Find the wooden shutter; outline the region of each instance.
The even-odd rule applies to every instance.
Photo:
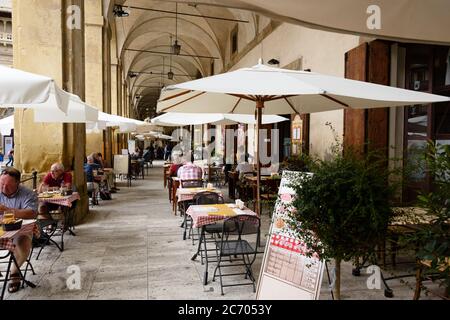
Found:
[[[379,108],[375,109],[355,110],[346,110],[344,117],[344,148],[353,147],[357,151],[362,153],[368,151],[364,148],[368,145],[371,149],[382,150],[387,154],[388,146],[388,114],[389,116],[388,108]],[[376,40],[369,43],[364,43],[346,53],[345,62],[345,72],[346,78],[386,85],[389,85],[390,67],[390,46],[387,42]]]
[[[355,151],[364,152],[365,134],[365,110],[357,110],[349,109],[344,111],[344,148],[354,147]],[[345,77],[353,80],[366,81],[367,77],[368,44],[364,43],[346,53],[345,58]]]

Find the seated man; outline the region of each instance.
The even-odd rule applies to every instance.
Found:
[[[65,172],[63,164],[59,163],[54,163],[51,167],[51,171],[44,177],[43,181],[39,187],[38,192],[41,193],[45,191],[49,188],[55,188],[59,189],[60,187],[64,187],[68,190],[72,190],[72,176],[70,172]],[[47,218],[50,211],[57,210],[59,206],[55,204],[42,204],[39,208],[39,214]]]
[[[87,157],[87,162],[84,166],[84,170],[86,174],[88,192],[92,192],[97,193],[99,189],[99,182],[101,181],[101,177],[94,174],[94,171],[100,169],[100,166],[93,161],[95,161],[94,157],[91,155]]]
[[[200,167],[195,165],[191,162],[188,162],[179,168],[177,173],[178,177],[182,180],[198,180],[202,179],[203,173],[203,169]]]
[[[64,165],[60,163],[56,163],[51,166],[50,171],[44,178],[42,183],[39,188],[38,192],[43,192],[47,188],[52,188],[50,187],[56,188],[65,187],[68,189],[72,189],[72,176],[70,172],[65,172]]]
[[[253,173],[254,169],[254,167],[253,165],[248,163],[249,162],[241,162],[243,163],[239,163],[236,168],[236,172],[240,173],[239,174],[239,178],[241,178],[247,173]]]
[[[98,170],[103,170],[104,166],[104,164],[103,157],[101,153],[92,153],[91,155],[93,158],[94,159],[94,163],[98,165],[99,166]]]
[[[9,167],[2,171],[0,178],[0,212],[10,211],[14,212],[15,218],[26,219],[32,219],[36,218],[38,207],[38,199],[36,194],[31,190],[21,185],[20,186],[21,173],[13,168]],[[32,234],[17,237],[14,240],[16,247],[14,251],[14,255],[20,268],[23,265],[30,253],[32,245]],[[11,281],[8,287],[8,292],[12,293],[18,291],[20,288],[21,281],[17,267],[13,263],[11,271]]]
[[[174,156],[173,162],[170,167],[169,170],[169,176],[172,177],[177,177],[178,175],[178,170],[183,166],[183,162],[182,157],[178,156]]]

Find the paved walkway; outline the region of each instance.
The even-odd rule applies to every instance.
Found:
[[[190,240],[182,241],[181,217],[172,215],[168,201],[167,192],[162,185],[162,167],[154,167],[145,180],[134,180],[130,189],[123,183],[118,184],[120,190],[111,201],[103,201],[93,209],[84,223],[76,228],[76,237],[66,235],[66,249],[62,254],[55,247],[46,247],[37,262],[33,257],[32,262],[37,274],[28,278],[38,285],[36,289],[26,288],[12,295],[7,295],[6,299],[193,299],[256,299],[251,286],[245,286],[225,288],[225,295],[221,296],[219,283],[210,281],[206,286],[202,286],[203,268],[199,261],[190,261],[195,249]],[[351,264],[345,264],[343,268],[342,291],[342,299],[384,299],[383,290],[368,290],[366,286],[367,275],[356,277],[351,276]],[[396,281],[391,283],[396,299],[411,299],[413,293],[407,286]],[[67,282],[71,274],[69,270],[71,266],[81,271],[81,285],[79,290],[68,290]],[[321,299],[330,299],[326,274],[322,288]],[[265,215],[263,221],[263,237],[269,227],[269,217]],[[258,276],[262,257],[260,254],[253,269]],[[413,279],[409,279],[413,285]]]

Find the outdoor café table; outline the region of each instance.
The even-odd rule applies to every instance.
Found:
[[[234,204],[216,204],[212,205],[191,205],[186,212],[186,214],[192,217],[193,228],[201,228],[201,232],[199,241],[197,251],[192,257],[191,260],[195,260],[200,252],[202,243],[203,243],[205,252],[207,252],[206,241],[206,226],[223,220],[230,217],[244,214],[258,216],[255,212],[245,207],[241,210]],[[208,277],[208,258],[206,258],[205,268],[203,282],[206,286]]]
[[[191,201],[194,199],[195,195],[201,192],[214,192],[218,194],[223,197],[222,191],[218,189],[214,188],[178,188],[176,192],[176,200],[179,206],[184,205],[186,200],[187,201]],[[186,218],[186,214],[184,214],[184,220],[182,226],[183,228],[184,226],[183,240],[186,240],[187,227]]]
[[[22,227],[18,230],[10,231],[4,231],[0,227],[0,251],[7,251],[7,254],[3,256],[0,256],[0,260],[4,259],[9,258],[7,273],[5,277],[1,295],[0,300],[3,300],[4,295],[7,283],[6,280],[9,275],[10,268],[12,263],[14,263],[19,271],[19,275],[23,282],[24,283],[33,288],[36,286],[31,282],[26,280],[24,275],[18,266],[18,264],[14,255],[14,251],[16,247],[14,243],[14,239],[20,236],[25,235],[35,236],[36,238],[40,238],[40,232],[35,219],[23,219]]]
[[[75,201],[80,200],[80,196],[77,192],[73,192],[71,195],[63,196],[59,194],[56,194],[49,196],[42,194],[38,194],[39,203],[50,203],[55,204],[61,206],[61,209],[63,217],[63,224],[61,234],[61,247],[58,247],[60,251],[64,251],[64,234],[67,230],[73,236],[77,235],[72,231],[73,225],[73,213],[72,206]]]

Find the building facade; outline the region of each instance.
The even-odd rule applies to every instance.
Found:
[[[266,63],[285,68],[303,70],[441,94],[450,95],[449,47],[383,41],[378,39],[313,29],[273,19],[256,12],[199,4],[168,1],[109,0],[56,0],[24,1],[12,0],[12,35],[15,67],[53,77],[64,88],[75,93],[102,111],[143,120],[156,115],[156,104],[162,87],[169,85],[257,64],[260,58]],[[281,158],[303,152],[323,158],[330,157],[331,146],[337,142],[362,147],[367,144],[386,150],[387,155],[408,158],[409,150],[429,139],[449,144],[449,105],[429,105],[366,111],[338,111],[315,113],[308,115],[286,115],[292,121],[272,126],[280,130],[279,147]],[[86,148],[76,152],[102,151],[109,164],[113,155],[126,148],[129,136],[109,129],[102,134],[90,135],[68,125],[55,124],[45,126],[34,124],[27,112],[16,119],[16,141],[21,141],[17,155],[21,169],[28,172],[33,168],[45,169],[52,161],[61,160],[69,165],[75,156],[74,145],[86,139]],[[247,154],[255,153],[254,132],[245,126],[239,128],[250,132],[244,140]],[[196,127],[195,144],[202,145],[210,138],[205,133],[209,126]],[[38,140],[51,140],[53,144],[42,149],[36,148],[36,130],[42,133]],[[417,188],[428,186],[429,178],[418,172]],[[216,141],[224,149],[224,128],[218,127]],[[4,16],[3,30],[9,31],[10,25]],[[413,194],[415,188],[411,188],[406,194]],[[8,46],[7,41],[3,41],[2,48]]]

